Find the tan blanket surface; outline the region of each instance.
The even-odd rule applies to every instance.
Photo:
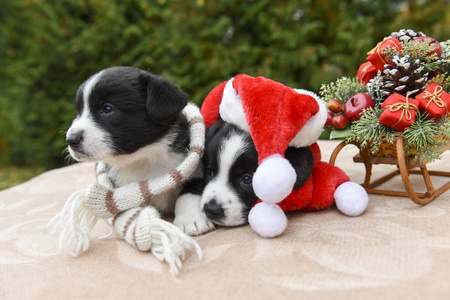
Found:
[[[289,229],[280,237],[273,239],[259,238],[248,225],[236,228],[222,228],[196,238],[204,253],[204,259],[200,262],[193,251],[189,252],[179,276],[173,278],[168,272],[168,266],[148,253],[139,252],[114,236],[100,240],[96,238],[108,233],[109,229],[102,220],[95,226],[90,250],[76,258],[60,254],[58,248],[58,236],[49,234],[46,224],[61,208],[70,194],[95,180],[93,164],[83,163],[47,172],[21,185],[0,192],[0,299],[450,299],[450,190],[423,208],[406,198],[370,195],[369,207],[361,217],[353,218],[344,216],[335,207],[319,212],[289,214]],[[357,183],[364,181],[364,165],[353,163],[352,157],[358,150],[353,146],[348,146],[340,153],[337,163]],[[448,150],[439,162],[429,165],[430,169],[448,170],[450,166],[450,154]],[[326,162],[338,142],[331,141],[319,141]],[[380,176],[394,167],[379,165],[374,167],[374,176]],[[399,176],[385,185],[400,190],[404,189]],[[424,190],[423,180],[415,174],[411,181],[420,190]],[[440,177],[432,181],[437,188],[450,179]]]

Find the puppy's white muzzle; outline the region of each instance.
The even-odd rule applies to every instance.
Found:
[[[77,161],[97,161],[104,160],[114,155],[114,149],[112,146],[112,142],[108,133],[102,129],[87,115],[76,118],[67,132],[66,137],[66,141],[70,155]]]

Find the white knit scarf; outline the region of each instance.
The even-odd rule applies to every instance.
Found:
[[[99,218],[112,220],[112,225],[116,233],[128,243],[142,251],[149,251],[160,260],[169,263],[171,275],[177,275],[185,255],[185,250],[194,245],[200,261],[202,257],[201,249],[195,240],[183,233],[178,227],[160,218],[159,212],[153,206],[142,206],[145,201],[156,195],[163,194],[190,179],[197,168],[204,150],[205,140],[205,126],[198,107],[190,103],[182,110],[189,123],[189,132],[190,136],[189,153],[179,166],[167,174],[157,178],[147,181],[134,182],[115,189],[106,172],[106,165],[103,161],[97,164],[96,169],[98,182],[92,184],[87,188],[74,192],[67,201],[61,212],[52,219],[49,224],[53,232],[61,230],[59,242],[59,247],[62,252],[77,256],[80,252],[88,250],[90,244],[90,233]]]

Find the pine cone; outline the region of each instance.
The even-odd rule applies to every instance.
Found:
[[[428,73],[422,74],[423,67],[418,67],[419,59],[412,63],[409,60],[409,56],[400,57],[396,56],[392,59],[395,65],[385,64],[386,69],[383,71],[381,83],[382,83],[382,94],[387,97],[394,93],[397,93],[406,96],[409,91],[411,97],[412,97],[422,92],[425,88],[428,82],[427,79]]]
[[[398,32],[392,32],[391,35],[392,37],[396,37],[399,41],[407,41],[412,40],[420,36],[424,36],[426,35],[422,32],[416,32],[410,29],[402,29]]]

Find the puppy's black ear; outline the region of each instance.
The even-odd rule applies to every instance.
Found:
[[[212,140],[212,139],[216,134],[219,130],[223,129],[226,123],[219,116],[219,118],[212,126],[207,129],[206,136],[206,143],[207,143]]]
[[[147,99],[146,108],[150,119],[159,124],[164,125],[170,124],[179,114],[188,102],[188,95],[185,93],[171,81],[162,77],[148,74],[147,79]]]
[[[294,185],[294,190],[298,190],[307,180],[312,172],[314,164],[314,157],[312,152],[309,147],[296,148],[294,147],[289,147],[285,152],[285,156],[289,161],[294,168],[297,175],[297,179]]]

